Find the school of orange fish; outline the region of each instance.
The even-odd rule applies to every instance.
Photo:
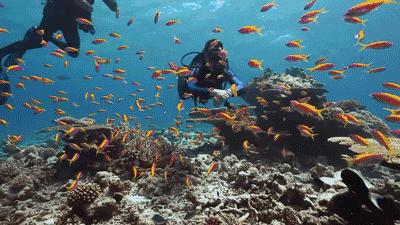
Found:
[[[335,63],[328,61],[328,57],[324,56],[317,59],[314,66],[306,69],[311,73],[319,71],[327,72],[333,79],[338,80],[343,78],[348,69],[369,68],[368,74],[381,72],[385,70],[384,66],[371,68],[372,63],[354,62],[343,68],[336,68]],[[368,20],[359,18],[384,5],[397,4],[394,0],[368,0],[355,5],[347,10],[343,17],[345,22],[365,25]],[[386,92],[371,93],[372,98],[398,109],[384,108],[391,113],[384,118],[389,122],[400,123],[400,96]],[[165,75],[183,76],[190,75],[190,68],[179,66],[170,61],[168,69],[151,67],[146,68],[151,72],[151,79],[162,80],[166,79]],[[310,10],[318,0],[311,0],[303,7],[306,12],[299,18],[298,23],[302,24],[301,30],[306,32],[311,29],[308,25],[316,22],[319,17],[328,12],[325,8]],[[381,40],[365,43],[366,31],[361,29],[356,36],[356,45],[362,46],[360,51],[390,48],[394,43],[385,40]],[[292,100],[289,108],[306,116],[311,116],[323,120],[322,109],[318,109],[304,101],[298,101]],[[112,72],[103,74],[103,76],[126,84],[130,84],[137,87],[137,91],[144,91],[144,87],[137,81],[128,81],[129,77],[125,77],[127,72],[124,68],[115,68]],[[155,87],[156,93],[156,102],[146,105],[145,98],[137,98],[134,105],[129,105],[129,110],[141,112],[156,106],[164,106],[159,99],[162,88],[161,84]],[[13,81],[15,89],[25,89],[25,82],[40,82],[44,85],[56,85],[55,80],[37,75],[31,76],[20,76],[20,82]],[[111,93],[99,97],[92,91],[87,91],[83,97],[88,102],[95,105],[101,105],[100,100],[112,105],[114,101],[122,101],[122,97],[118,99]],[[94,70],[100,74],[102,64],[111,64],[113,60],[95,55],[95,50],[85,50],[85,55],[93,57]],[[36,114],[42,114],[49,109],[39,100],[33,98],[22,105]],[[64,68],[70,67],[69,61],[65,59],[68,52],[82,52],[82,49],[68,48],[54,50],[51,55],[63,61]],[[179,137],[179,129],[182,123],[180,114],[184,109],[184,104],[181,99],[176,107],[179,114],[175,121],[176,126],[168,127],[169,132]],[[393,151],[390,145],[390,140],[381,131],[373,130],[372,136],[389,151]],[[263,37],[263,28],[252,25],[246,25],[238,29],[239,34],[258,34]],[[347,160],[353,164],[361,163],[382,156],[368,153],[364,153]],[[313,128],[304,124],[299,124],[297,128],[301,136],[313,139],[318,134],[314,132]],[[291,63],[301,61],[309,62],[311,55],[303,54],[290,54],[283,59]],[[346,126],[349,123],[361,123],[358,119],[348,114],[338,114],[335,118]],[[24,70],[25,63],[24,59],[18,59],[18,65],[13,65],[6,68],[6,73],[17,74]],[[52,102],[71,102],[66,91],[59,90],[57,95],[48,96]],[[227,112],[218,113],[219,117],[231,122],[240,117],[244,110],[231,115]],[[263,70],[263,61],[258,59],[252,59],[247,62],[249,67]],[[302,40],[296,39],[284,44],[290,48],[304,48]],[[275,1],[261,5],[260,12],[265,13],[269,10],[278,6]],[[369,144],[365,138],[354,133],[351,137],[355,142],[365,146]],[[383,87],[390,89],[400,90],[400,84],[393,82],[384,82]],[[133,116],[116,113],[116,116],[126,123],[134,117]],[[95,45],[101,45],[109,42],[104,38],[95,38],[91,43]],[[165,21],[165,26],[174,26],[183,22],[178,19]],[[153,18],[154,24],[159,24],[161,17],[161,11],[157,10]],[[61,108],[55,108],[54,113],[60,117],[69,114]],[[22,135],[10,135],[10,140],[15,143],[22,141]],[[109,140],[105,140],[100,144],[98,152],[108,147]],[[268,101],[258,96],[256,101],[262,106],[268,105]],[[122,39],[122,35],[115,32],[109,32],[110,38]],[[78,18],[77,22],[81,24],[93,24],[88,19]],[[87,116],[92,117],[99,113],[106,112],[106,109],[101,108]],[[136,54],[140,60],[144,58],[145,51],[140,49]],[[246,152],[252,145],[247,141],[243,141],[243,148]],[[208,175],[218,167],[217,163],[213,163],[208,170]],[[131,27],[135,22],[135,17],[131,16],[126,25]],[[256,132],[263,131],[258,127],[250,124],[248,128]],[[15,110],[17,106],[5,104],[5,109],[11,111]],[[215,33],[223,32],[222,27],[215,27],[210,30]],[[173,38],[174,44],[183,44],[176,34]],[[269,129],[267,133],[275,135],[274,139],[278,139],[281,135]],[[150,130],[146,133],[146,137],[151,137],[158,131]],[[0,125],[9,126],[8,121],[0,118]],[[130,47],[126,45],[121,45],[117,48],[118,52]],[[0,28],[0,33],[5,34],[11,32],[5,28]],[[69,160],[71,164],[78,159],[79,153]],[[12,97],[14,93],[2,92],[2,96]],[[197,109],[205,114],[209,113],[208,109],[204,108]],[[237,95],[235,84],[231,87],[233,95]],[[400,136],[400,130],[392,130],[395,136]],[[63,39],[62,34],[54,34],[57,39]],[[228,56],[226,50],[221,50],[221,55]],[[9,84],[7,80],[0,80],[0,84]],[[60,140],[57,133],[54,138],[55,143]],[[71,129],[64,132],[69,134],[77,131]],[[203,134],[199,133],[198,142],[201,142]],[[82,78],[88,80],[94,79],[87,75]],[[175,85],[171,84],[166,87],[171,90]],[[80,146],[69,146],[74,149],[79,150]],[[107,123],[115,121],[113,118],[108,118]],[[95,91],[101,91],[102,87],[95,87]],[[43,40],[42,45],[47,47],[48,43]],[[44,67],[51,68],[52,64],[45,64]],[[38,34],[43,35],[44,31],[39,29]],[[79,107],[77,103],[72,102],[73,107]],[[76,182],[82,175],[77,174]],[[154,177],[154,169],[152,165],[152,174]],[[129,96],[137,97],[134,93]],[[193,128],[190,124],[186,128]],[[120,59],[115,60],[116,65]]]

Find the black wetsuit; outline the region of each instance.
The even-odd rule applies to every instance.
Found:
[[[16,59],[21,58],[27,50],[44,47],[41,43],[42,41],[51,42],[61,49],[65,49],[67,47],[80,48],[80,38],[78,28],[83,30],[85,32],[96,33],[92,25],[78,25],[76,18],[83,18],[91,21],[91,14],[92,10],[91,6],[94,2],[94,0],[47,0],[43,12],[43,16],[39,26],[30,28],[26,33],[23,40],[17,41],[7,46],[0,49],[0,70],[3,65],[6,67],[17,64]],[[115,0],[103,0],[108,7],[113,11],[117,10],[118,6]],[[65,42],[55,39],[52,34],[60,30],[64,36]],[[10,92],[10,84],[0,85],[0,92]],[[9,80],[7,75],[3,70],[0,75],[0,79],[5,80]],[[5,104],[7,98],[0,95],[0,105]],[[77,57],[79,52],[71,51],[67,53],[73,57]],[[40,36],[37,31],[44,29],[44,36]],[[9,56],[4,61],[2,60],[5,56]]]
[[[209,88],[221,89],[225,89],[225,83],[235,84],[237,87],[238,96],[244,93],[245,84],[241,81],[233,70],[228,67],[224,72],[212,72],[205,66],[205,62],[203,54],[198,54],[193,60],[190,66],[192,73],[190,77],[194,77],[195,79],[187,82],[185,89],[194,96],[193,98],[200,101],[200,103],[206,103],[211,97],[209,93]],[[223,78],[218,78],[219,74],[223,76]],[[225,101],[226,105],[229,105],[229,101]],[[206,74],[210,75],[206,79]],[[197,101],[194,103],[197,104]]]

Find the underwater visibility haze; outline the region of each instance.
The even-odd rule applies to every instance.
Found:
[[[400,214],[400,124],[400,4],[393,0],[276,0],[272,1],[256,0],[161,0],[128,1],[118,0],[32,0],[0,0],[0,56],[2,68],[0,79],[0,129],[1,149],[0,172],[1,224],[335,224],[395,224]],[[73,31],[79,30],[80,46],[74,49],[67,34],[61,32],[66,26],[68,17]],[[45,13],[52,13],[47,22],[61,27],[54,35],[39,27],[27,31],[40,24]],[[353,201],[360,201],[360,208],[339,209]],[[22,57],[9,60],[8,56],[21,50],[27,50]],[[25,39],[15,47],[5,51],[7,45]],[[38,48],[28,50],[23,47],[28,43]]]

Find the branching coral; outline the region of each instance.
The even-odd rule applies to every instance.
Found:
[[[75,208],[80,208],[87,204],[92,202],[100,195],[101,191],[100,187],[98,184],[94,183],[84,183],[86,184],[81,184],[71,191],[68,194],[67,204],[72,207]]]

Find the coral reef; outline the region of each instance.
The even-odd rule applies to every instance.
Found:
[[[327,102],[325,96],[326,91],[323,84],[319,83],[304,73],[302,69],[296,68],[289,68],[285,74],[274,73],[268,70],[261,76],[253,80],[246,89],[243,99],[256,108],[250,112],[250,107],[241,107],[237,109],[208,109],[206,113],[202,110],[196,109],[189,113],[192,118],[186,121],[190,123],[210,123],[219,130],[219,134],[232,153],[239,154],[245,141],[252,146],[256,152],[277,152],[294,153],[297,157],[312,155],[323,155],[336,163],[340,162],[340,154],[349,154],[346,147],[327,141],[328,138],[340,136],[349,136],[354,133],[367,138],[372,137],[371,130],[377,130],[389,136],[390,129],[382,120],[374,116],[363,107],[355,101],[349,100],[338,102]],[[304,104],[308,107],[313,109],[300,110],[294,105],[293,101]],[[304,125],[312,131],[303,133],[297,126]]]
[[[229,224],[344,225],[349,223],[329,210],[329,202],[333,197],[348,190],[336,176],[345,165],[342,154],[351,156],[367,152],[381,155],[387,159],[382,163],[383,167],[376,163],[358,168],[370,182],[369,187],[372,193],[392,196],[395,202],[400,200],[400,175],[389,168],[398,166],[399,139],[389,136],[389,129],[383,121],[375,117],[356,101],[326,102],[324,86],[314,80],[298,68],[289,68],[284,75],[267,70],[251,82],[244,98],[251,106],[232,109],[220,108],[212,109],[198,108],[190,111],[188,123],[211,123],[215,128],[209,133],[198,131],[185,132],[168,129],[164,131],[146,130],[129,127],[129,117],[118,115],[121,121],[108,121],[104,124],[97,124],[90,118],[77,119],[69,117],[63,117],[55,121],[56,126],[44,129],[40,132],[56,131],[58,140],[53,139],[36,145],[20,146],[9,136],[3,143],[5,159],[0,160],[0,224],[44,224],[48,225],[85,224],[111,225],[116,224]],[[393,151],[390,155],[384,146],[371,135],[371,130],[378,130],[387,136]],[[291,101],[303,102],[312,105],[315,113],[300,111]],[[366,138],[368,146],[349,138],[354,133]],[[312,132],[303,132],[308,126]]]

